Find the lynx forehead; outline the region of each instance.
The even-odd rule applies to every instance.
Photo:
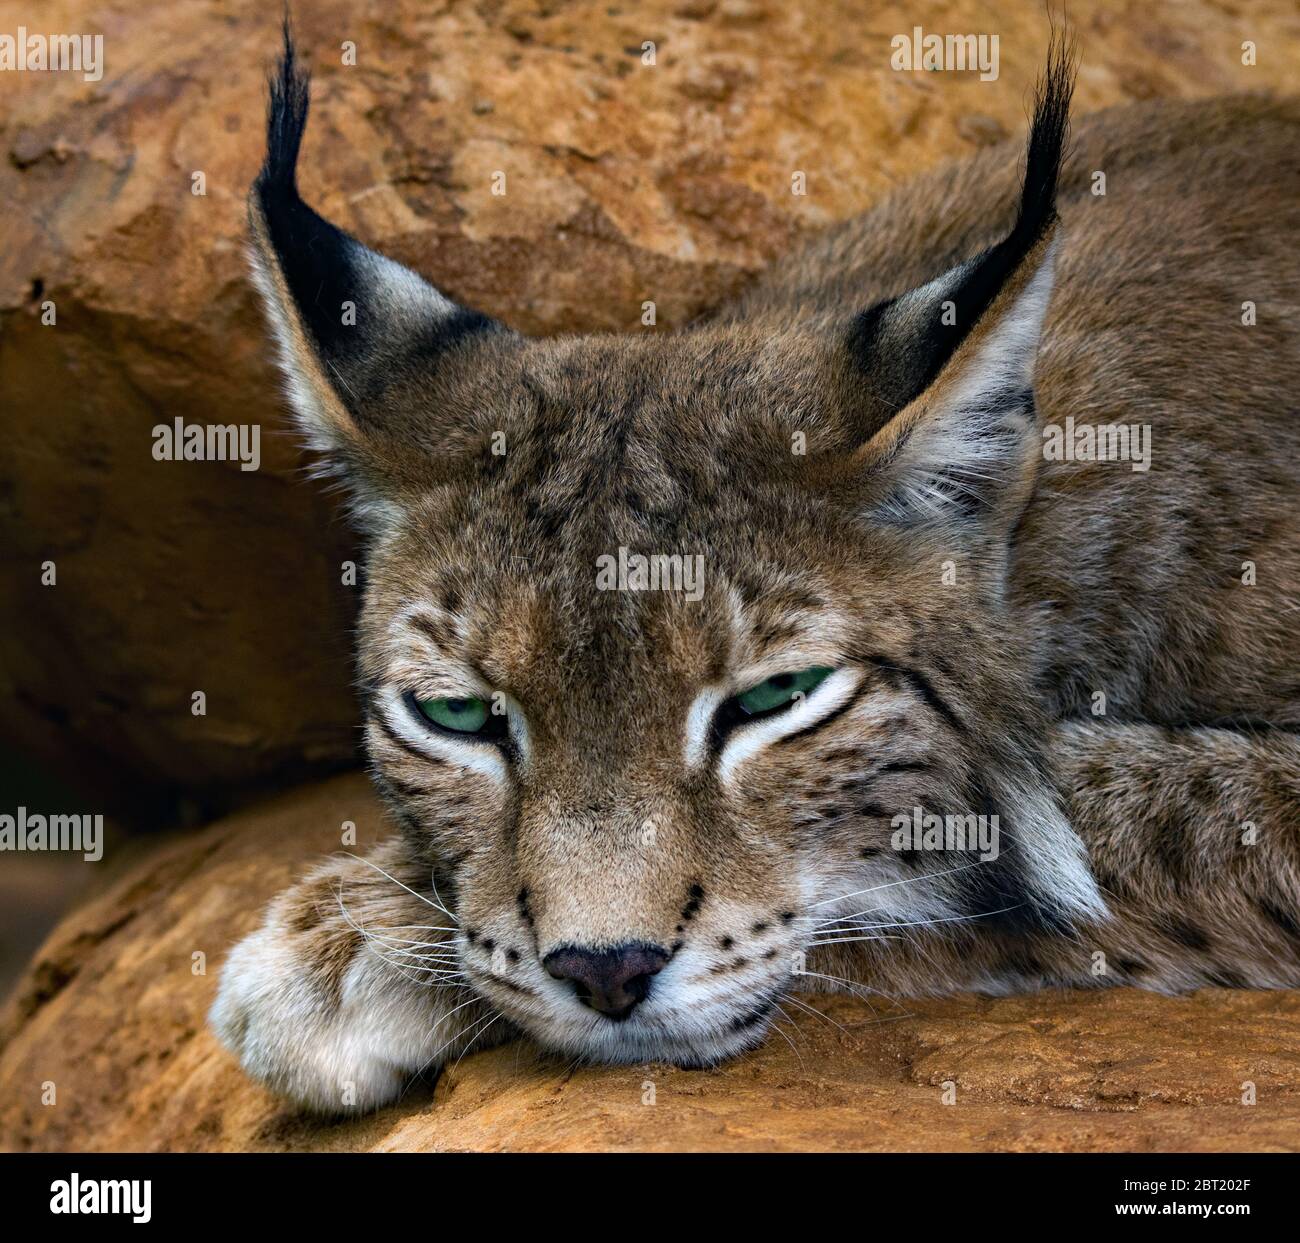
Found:
[[[1300,127],[1296,107],[1259,101],[1138,111],[1084,126],[1085,157],[1062,168],[1073,68],[1063,41],[1053,41],[1022,162],[1005,150],[945,171],[813,243],[712,318],[678,334],[528,341],[361,245],[303,204],[294,179],[309,97],[290,44],[272,86],[267,159],[249,200],[254,262],[299,422],[326,469],[344,478],[370,549],[357,656],[372,770],[402,835],[370,860],[332,863],[283,896],[227,967],[213,1022],[254,1073],[320,1108],[333,1107],[330,1080],[346,1072],[369,1104],[391,1097],[407,1073],[515,1029],[571,1056],[707,1064],[761,1040],[791,989],[886,986],[894,993],[1100,982],[1116,979],[1174,989],[1213,979],[1274,984],[1300,980],[1290,772],[1299,772],[1297,675],[1284,620],[1300,568],[1293,489],[1300,424],[1244,377],[1268,373],[1287,394],[1300,377],[1296,343],[1273,331],[1215,352],[1225,330],[1197,325],[1204,348],[1172,354],[1145,301],[1155,279],[1177,303],[1192,272],[1245,264],[1282,299],[1297,297],[1296,266],[1280,240],[1297,221],[1288,151]],[[1142,470],[1090,453],[1044,453],[1045,428],[1142,427]],[[1177,151],[1215,134],[1224,171],[1199,183],[1195,211],[1180,198]],[[1228,209],[1271,261],[1205,253],[1202,221]],[[1102,159],[1142,181],[1147,198],[1095,210],[1085,172]],[[1223,863],[1241,800],[1280,826],[1269,850]],[[1244,539],[1292,585],[1229,599]],[[1242,749],[1239,720],[1280,727]],[[1226,795],[1209,776],[1228,762],[1239,772]],[[1107,690],[1112,723],[1097,728],[1096,689]],[[1247,409],[1251,436],[1225,430]]]

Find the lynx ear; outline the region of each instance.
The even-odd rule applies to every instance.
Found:
[[[1056,183],[1067,129],[1073,76],[1071,51],[1058,36],[1054,41],[1033,117],[1017,221],[1006,239],[921,287],[874,307],[858,317],[851,334],[850,348],[872,375],[874,394],[894,415],[857,451],[867,473],[870,512],[879,520],[898,525],[984,521],[996,528],[1008,526],[1027,498],[1040,448],[1032,385],[1039,338],[1053,282]]]
[[[505,330],[493,320],[455,304],[410,270],[371,250],[318,215],[298,197],[296,164],[308,114],[308,78],[298,67],[287,21],[282,58],[270,82],[266,160],[249,194],[254,279],[262,293],[297,417],[310,444],[337,462],[350,460],[368,432],[383,429],[389,392],[410,385],[444,354],[470,335]]]

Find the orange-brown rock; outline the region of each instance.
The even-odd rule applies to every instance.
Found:
[[[98,83],[74,73],[0,73],[0,386],[5,452],[0,455],[0,737],[96,795],[174,817],[176,792],[218,804],[230,791],[349,759],[355,737],[345,638],[357,591],[339,580],[352,545],[326,497],[299,482],[300,455],[287,435],[242,257],[243,197],[260,157],[264,72],[276,46],[279,7],[255,0],[0,2],[0,30],[103,33],[106,71]],[[736,286],[800,232],[856,212],[919,169],[1016,132],[1047,40],[1040,0],[989,6],[960,0],[926,6],[928,31],[999,35],[1000,77],[892,71],[889,39],[913,28],[913,9],[868,1],[698,0],[450,3],[398,0],[362,15],[351,0],[314,0],[296,12],[301,47],[315,68],[315,114],[303,163],[304,192],[334,219],[464,299],[530,333],[592,328],[638,331],[643,301],[656,301],[660,328],[677,324]],[[1078,0],[1069,11],[1083,44],[1080,110],[1133,99],[1285,86],[1300,55],[1300,32],[1277,0]],[[253,422],[264,428],[262,469],[153,460],[151,430],[179,416],[197,423]],[[1242,41],[1257,44],[1257,66],[1242,66]],[[45,560],[57,564],[57,586],[40,585]],[[191,714],[193,692],[206,693],[207,715]],[[807,195],[791,194],[793,173],[805,173]],[[494,173],[505,173],[506,195],[491,193]]]
[[[401,1104],[369,1117],[329,1125],[303,1118],[246,1080],[203,1025],[225,949],[256,922],[261,905],[315,854],[337,847],[342,821],[356,823],[362,845],[384,832],[379,810],[363,779],[349,776],[314,785],[155,850],[67,920],[48,941],[0,1019],[0,1146],[7,1149],[184,1150],[252,1149],[479,1150],[1292,1150],[1300,1148],[1300,994],[1211,990],[1175,999],[1125,990],[865,1005],[851,998],[805,997],[821,1016],[787,1006],[792,1019],[760,1049],[715,1071],[684,1071],[664,1066],[576,1070],[517,1043],[462,1059],[435,1087],[413,1087]],[[206,974],[195,974],[195,954],[204,954]],[[55,1102],[41,1103],[53,1083]]]

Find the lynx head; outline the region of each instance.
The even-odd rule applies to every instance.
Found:
[[[272,88],[268,154],[249,204],[257,270],[298,418],[312,445],[347,482],[369,547],[359,663],[375,777],[457,921],[456,951],[470,983],[518,1025],[552,1048],[601,1059],[710,1061],[755,1042],[829,920],[864,916],[869,925],[1063,924],[1102,909],[1078,844],[1040,779],[1035,721],[1005,617],[1007,542],[1033,486],[1038,441],[1031,375],[1051,283],[1055,186],[1071,91],[1068,58],[1056,49],[1035,112],[1017,221],[1003,241],[923,286],[877,306],[827,307],[787,324],[736,320],[679,333],[532,341],[461,305],[328,223],[299,199],[294,170],[307,115],[307,86],[288,44]],[[898,848],[893,817],[914,812],[1000,816],[1002,841],[995,858]]]

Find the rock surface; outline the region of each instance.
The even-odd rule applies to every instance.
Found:
[[[874,1005],[843,997],[804,998],[821,1016],[786,1006],[795,1020],[752,1054],[712,1072],[661,1066],[576,1070],[517,1044],[466,1057],[431,1089],[414,1085],[401,1104],[369,1117],[327,1125],[301,1117],[246,1080],[203,1025],[226,948],[256,922],[262,904],[318,854],[338,847],[342,821],[355,822],[361,847],[385,833],[381,814],[363,778],[349,775],[307,788],[164,846],[129,868],[54,932],[0,1018],[0,1147],[13,1150],[856,1150],[1300,1150],[1300,994],[1210,990],[1173,1000],[1129,990]],[[194,974],[195,953],[206,955],[206,974]],[[1256,1104],[1242,1104],[1253,1083]]]
[[[107,806],[174,822],[180,790],[200,816],[238,789],[349,760],[355,737],[345,638],[357,591],[339,580],[352,545],[327,496],[299,482],[300,455],[286,430],[242,260],[243,196],[260,158],[264,73],[276,46],[279,7],[262,1],[0,0],[0,30],[103,33],[106,73],[97,83],[76,74],[0,73],[0,394],[6,445],[0,468],[0,736]],[[528,332],[638,329],[642,301],[655,300],[660,327],[677,324],[737,286],[798,233],[860,210],[915,171],[1021,130],[1027,89],[1042,61],[1047,25],[1039,0],[997,7],[960,0],[926,6],[927,31],[997,33],[1001,76],[892,71],[890,37],[913,29],[914,12],[866,0],[797,5],[773,0],[699,0],[447,3],[399,0],[359,13],[353,0],[314,0],[296,13],[301,47],[315,70],[315,107],[301,172],[306,196],[346,228],[427,274],[450,293]],[[1276,0],[1080,0],[1069,8],[1084,49],[1079,110],[1145,97],[1284,87],[1300,55],[1300,31]],[[198,423],[250,422],[264,429],[261,469],[153,460],[151,429],[179,417]],[[1243,39],[1258,44],[1258,66],[1241,65]],[[39,583],[45,560],[57,564],[57,587]],[[191,714],[193,692],[207,694],[206,716]],[[794,172],[806,174],[807,195],[791,195]],[[506,173],[506,195],[491,194],[495,172]],[[355,65],[343,65],[345,40],[356,45]]]

